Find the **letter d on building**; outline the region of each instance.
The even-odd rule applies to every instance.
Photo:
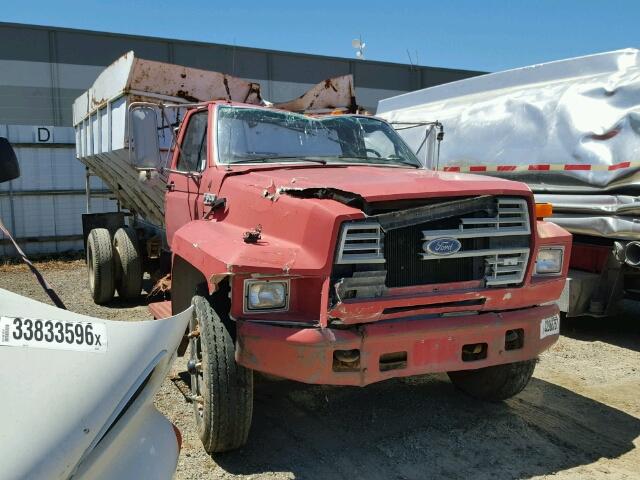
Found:
[[[35,139],[35,143],[53,143],[52,132],[49,127],[34,127]]]

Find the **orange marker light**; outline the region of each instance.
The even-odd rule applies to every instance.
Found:
[[[553,212],[552,204],[548,203],[537,203],[536,202],[535,207],[536,218],[540,220],[552,216],[552,210]]]

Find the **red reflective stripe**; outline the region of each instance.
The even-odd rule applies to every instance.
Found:
[[[591,165],[579,164],[566,164],[568,165],[564,165],[564,170],[591,170],[592,166]]]
[[[492,165],[488,166],[482,165],[476,165],[468,167],[468,171],[473,172],[485,172],[494,169],[499,172],[517,171],[518,166],[510,165]],[[558,170],[560,168],[565,171],[589,171],[594,169],[602,169],[603,166],[584,164],[568,164],[561,166],[557,165]],[[530,171],[551,171],[552,164],[532,164],[524,166]],[[610,165],[606,168],[610,171],[631,167],[631,162],[623,162]],[[461,172],[461,166],[445,166],[442,171],[457,172]]]
[[[610,165],[608,168],[609,171],[623,168],[627,168],[630,166],[630,162],[621,162],[621,163]]]

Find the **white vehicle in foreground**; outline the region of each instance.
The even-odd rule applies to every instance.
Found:
[[[108,321],[76,314],[0,289],[0,384],[2,388],[0,399],[0,478],[51,479],[55,478],[94,479],[170,479],[174,474],[180,447],[180,432],[153,406],[153,398],[171,365],[191,314],[191,308],[169,319],[138,322]]]
[[[77,314],[0,289],[0,479],[170,479],[174,475],[180,448],[180,432],[153,406],[153,398],[171,365],[191,315],[192,307],[168,319],[137,322],[109,321]],[[7,164],[7,141],[0,143],[0,181],[16,178],[18,170]]]

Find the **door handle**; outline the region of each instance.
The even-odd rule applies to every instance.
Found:
[[[175,188],[175,182],[173,181],[171,181],[167,183],[166,187],[165,187],[167,191],[173,191]]]

